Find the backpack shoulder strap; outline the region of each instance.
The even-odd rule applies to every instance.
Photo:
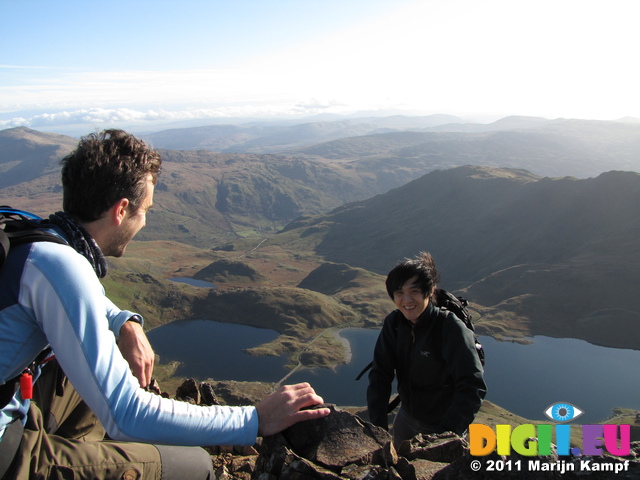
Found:
[[[45,241],[62,244],[68,244],[64,239],[44,229],[50,225],[48,222],[33,214],[5,206],[0,206],[0,266],[3,265],[9,253],[11,247],[17,245],[36,242]]]
[[[10,248],[10,242],[9,238],[2,228],[0,228],[0,265],[4,264],[4,260],[5,261]]]
[[[398,310],[394,310],[394,315],[392,319],[393,324],[393,328],[397,331],[400,319],[399,317],[400,313]],[[358,375],[355,379],[357,381],[369,370],[371,369],[373,365],[373,361],[371,361]]]
[[[28,243],[33,243],[43,241],[45,241],[62,244],[67,244],[67,242],[62,238],[41,228],[35,228],[33,229],[28,229],[7,233],[6,234],[11,245],[18,245]]]
[[[442,328],[448,312],[452,313],[463,322],[463,323],[472,333],[476,352],[480,361],[481,365],[485,366],[485,353],[483,348],[476,335],[474,326],[471,320],[471,317],[466,310],[467,301],[458,297],[452,297],[458,300],[455,304],[456,308],[460,310],[460,314],[453,309],[449,308],[445,305],[441,306],[436,301],[436,306],[438,306],[439,318],[438,324],[436,328],[440,328],[440,333],[442,336]],[[451,298],[451,294],[443,290],[440,291],[444,293]],[[460,305],[456,305],[458,301]]]

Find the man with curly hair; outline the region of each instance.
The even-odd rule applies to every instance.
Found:
[[[201,445],[254,445],[257,436],[275,433],[299,421],[326,416],[329,409],[302,410],[323,401],[308,384],[285,386],[253,407],[199,406],[164,398],[144,390],[151,378],[155,356],[142,328],[143,318],[134,312],[119,309],[105,295],[99,279],[107,274],[106,256],[122,257],[131,239],[144,227],[161,167],[161,156],[139,139],[121,130],[108,130],[81,138],[77,149],[62,159],[63,211],[53,214],[40,226],[65,242],[39,242],[13,246],[0,274],[0,458],[0,478],[178,479],[191,478],[214,478],[211,459]]]

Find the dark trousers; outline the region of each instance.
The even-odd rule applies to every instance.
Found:
[[[55,362],[51,362],[43,368],[43,373],[34,386],[33,398],[19,449],[5,478],[10,479],[98,479],[129,480],[215,479],[210,455],[203,449],[198,447],[155,446],[150,444],[113,441],[105,438],[105,430],[93,413],[86,405]]]
[[[401,406],[398,410],[394,419],[392,433],[394,445],[398,448],[403,441],[411,439],[418,434],[432,434],[436,432],[435,427],[423,423],[411,417]]]

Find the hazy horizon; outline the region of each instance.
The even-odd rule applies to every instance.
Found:
[[[22,126],[55,132],[87,131],[109,127],[132,128],[142,131],[177,122],[213,122],[249,119],[302,119],[324,114],[348,116],[361,111],[373,116],[400,113],[408,115],[450,114],[471,121],[482,119],[494,120],[511,115],[609,120],[640,116],[640,102],[636,90],[640,75],[635,65],[635,51],[640,35],[635,25],[634,0],[522,0],[452,1],[370,0],[307,2],[288,0],[231,2],[190,0],[177,4],[165,1],[112,2],[107,6],[73,0],[60,4],[34,0],[0,3],[0,40],[5,47],[0,63],[0,129]]]

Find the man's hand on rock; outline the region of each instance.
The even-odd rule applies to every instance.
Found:
[[[301,421],[322,418],[330,414],[329,408],[322,408],[306,410],[301,410],[307,407],[324,403],[323,399],[315,393],[314,389],[307,383],[299,383],[301,384],[283,386],[256,405],[259,421],[258,436],[268,436],[279,432]]]

